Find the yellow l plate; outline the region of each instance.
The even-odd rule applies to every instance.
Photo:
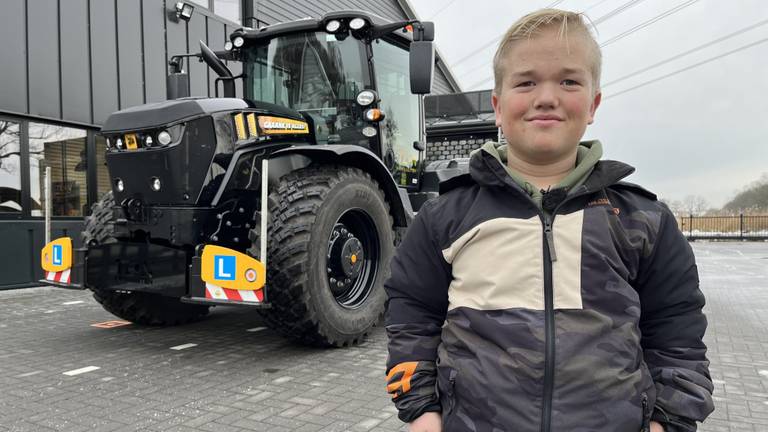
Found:
[[[63,237],[50,242],[41,250],[41,261],[43,270],[47,272],[59,272],[71,268],[72,262],[72,240],[68,237]]]
[[[264,286],[266,279],[266,270],[264,264],[258,260],[247,255],[231,249],[214,245],[206,245],[203,250],[201,261],[201,278],[206,282],[225,288],[239,290],[256,290]]]

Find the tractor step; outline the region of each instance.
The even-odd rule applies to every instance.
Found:
[[[259,309],[270,309],[272,304],[266,303],[239,301],[223,300],[200,297],[185,296],[179,299],[184,303],[207,305],[234,306],[241,306]]]

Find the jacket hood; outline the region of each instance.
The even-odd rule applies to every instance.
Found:
[[[635,171],[634,167],[621,162],[609,160],[599,160],[602,153],[602,147],[599,141],[588,141],[580,144],[577,168],[558,185],[569,189],[569,194],[589,190],[598,190],[615,184]],[[469,175],[473,181],[480,185],[489,186],[511,186],[524,192],[529,195],[536,188],[532,185],[522,186],[526,183],[520,175],[508,169],[506,163],[506,145],[501,145],[493,141],[489,141],[479,149],[470,154]]]

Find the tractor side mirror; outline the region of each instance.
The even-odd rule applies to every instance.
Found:
[[[189,77],[187,73],[183,72],[179,72],[175,73],[170,73],[167,77],[166,83],[167,93],[167,100],[172,100],[190,96],[189,91]]]
[[[434,72],[435,52],[433,44],[434,36],[434,22],[417,22],[413,26],[413,41],[410,45],[410,72],[411,92],[414,94],[426,94],[431,93]]]
[[[167,76],[166,81],[166,94],[167,100],[172,100],[190,96],[189,87],[189,76],[184,72],[183,67],[184,55],[177,55],[172,57],[168,63],[170,67],[170,72]]]
[[[431,93],[434,71],[435,53],[432,41],[415,41],[410,43],[410,56],[409,63],[411,92],[414,94],[427,94]]]

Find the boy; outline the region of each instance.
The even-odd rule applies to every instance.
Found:
[[[497,124],[503,130],[508,145],[488,143],[471,156],[470,173],[450,180],[439,198],[424,204],[393,260],[391,277],[385,285],[388,293],[387,328],[389,343],[387,386],[403,420],[416,432],[491,431],[541,432],[582,431],[691,431],[713,410],[711,381],[702,337],[707,327],[694,257],[669,210],[641,187],[619,181],[635,170],[620,162],[599,160],[603,152],[599,141],[579,143],[600,102],[600,50],[581,15],[547,8],[524,17],[509,29],[494,58],[495,87],[492,98]]]

